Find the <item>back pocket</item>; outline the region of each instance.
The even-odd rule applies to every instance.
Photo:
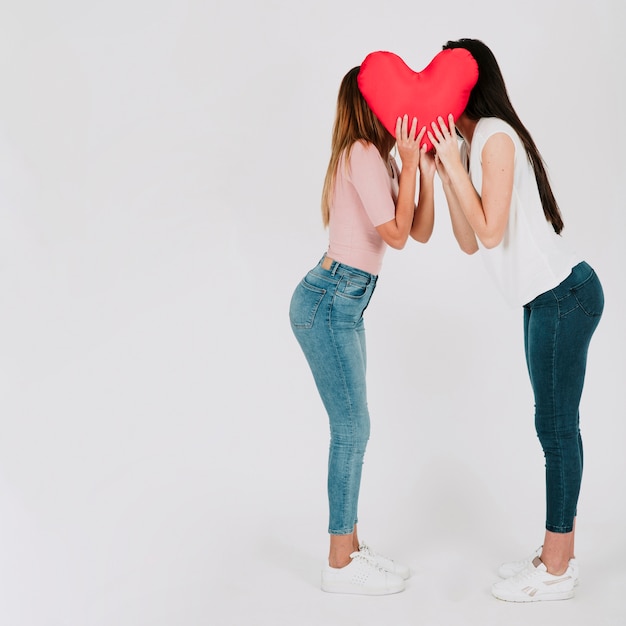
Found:
[[[318,308],[327,290],[309,284],[303,279],[296,288],[292,296],[289,313],[291,325],[295,328],[310,329],[313,325]]]
[[[601,284],[594,271],[591,276],[583,283],[572,288],[572,292],[577,302],[586,315],[590,317],[601,317],[604,307],[604,296]]]

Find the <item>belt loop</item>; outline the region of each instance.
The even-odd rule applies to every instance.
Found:
[[[337,261],[333,261],[333,266],[331,271],[331,275],[334,277],[336,273],[339,266],[339,264]]]

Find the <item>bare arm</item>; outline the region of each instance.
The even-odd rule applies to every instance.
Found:
[[[422,243],[426,243],[432,234],[434,226],[434,173],[436,169],[433,152],[427,153],[425,147],[421,147],[419,163],[420,175],[420,182],[417,207],[414,214],[413,221],[410,234],[413,239]]]
[[[419,168],[420,142],[426,130],[424,126],[416,137],[417,119],[414,117],[410,130],[408,128],[408,115],[403,118],[398,118],[396,126],[396,139],[400,156],[402,160],[402,168],[399,178],[399,190],[394,219],[376,227],[378,232],[386,243],[396,249],[402,249],[406,244],[413,221],[415,209],[416,180],[417,172]]]
[[[461,162],[453,117],[449,116],[449,129],[441,117],[438,125],[433,124],[433,133],[429,132],[429,137],[435,146],[440,160],[446,172],[449,190],[444,186],[449,205],[455,235],[462,249],[469,251],[472,247],[468,240],[467,225],[486,248],[496,247],[502,240],[508,221],[513,185],[515,148],[511,138],[503,133],[496,133],[487,140],[482,152],[483,183],[480,197],[474,188],[468,173]],[[464,216],[467,227],[460,218],[460,213]]]
[[[475,233],[469,224],[462,211],[444,167],[437,155],[436,158],[437,170],[441,180],[449,211],[453,233],[461,249],[468,254],[473,254],[478,250],[478,246]]]

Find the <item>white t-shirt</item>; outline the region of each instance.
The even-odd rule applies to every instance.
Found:
[[[471,143],[469,159],[469,174],[474,187],[480,195],[482,191],[482,151],[487,140],[496,133],[504,133],[511,138],[515,147],[513,189],[508,222],[502,241],[495,248],[487,249],[477,241],[488,270],[509,303],[514,306],[524,305],[539,295],[555,287],[569,275],[572,268],[582,260],[576,253],[568,249],[561,236],[555,233],[551,224],[545,217],[534,172],[520,138],[511,126],[499,118],[481,118],[476,125]],[[467,146],[464,142],[461,149],[463,161],[467,163]]]

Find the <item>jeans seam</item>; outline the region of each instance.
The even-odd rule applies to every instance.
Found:
[[[343,387],[345,396],[347,398],[349,415],[353,417],[353,407],[345,375],[345,371],[340,352],[337,347],[337,342],[335,336],[335,331],[330,324],[330,335],[332,338],[333,348],[335,352],[341,375],[341,383]],[[348,484],[349,480],[346,480],[346,476],[348,467],[348,459],[345,454],[343,460],[344,465],[342,469],[343,483],[341,487],[342,491],[343,509],[341,516],[344,521],[348,516]],[[351,439],[354,440],[354,420],[350,418],[350,431]]]
[[[559,525],[562,527],[564,523],[563,517],[565,514],[565,481],[563,452],[562,441],[559,435],[559,427],[557,421],[557,414],[558,416],[556,393],[557,384],[556,375],[556,358],[558,339],[561,323],[560,308],[560,304],[557,300],[557,309],[559,313],[556,320],[552,344],[552,362],[551,366],[552,384],[552,398],[553,424],[553,434],[558,446],[559,454],[561,461],[559,465],[559,470],[560,474],[559,481],[559,502],[558,509],[560,513]]]

